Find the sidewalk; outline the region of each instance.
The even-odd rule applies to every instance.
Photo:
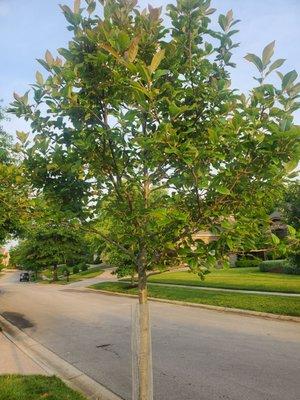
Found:
[[[29,357],[24,353],[12,342],[2,333],[0,331],[0,374],[18,374],[27,375],[32,374],[47,375],[45,371]]]
[[[218,288],[206,286],[185,285],[179,284],[171,284],[165,283],[151,282],[147,282],[148,285],[161,286],[170,287],[177,288],[175,287],[182,288],[191,289],[204,290],[222,292],[228,292],[237,293],[248,294],[269,295],[279,296],[290,297],[300,297],[299,293],[274,292],[264,291],[240,289],[238,289]],[[124,280],[124,282],[128,282],[130,281]]]

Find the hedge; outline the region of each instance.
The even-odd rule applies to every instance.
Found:
[[[259,266],[260,271],[263,272],[274,272],[287,274],[294,275],[300,275],[300,265],[295,263],[294,260],[289,259],[291,260],[273,260],[263,261]]]
[[[260,265],[261,261],[262,260],[254,259],[243,259],[241,260],[237,260],[235,264],[235,267],[237,268],[241,268],[258,267]]]

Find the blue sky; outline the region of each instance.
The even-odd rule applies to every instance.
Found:
[[[0,96],[4,101],[6,107],[12,99],[13,91],[22,94],[28,89],[28,84],[34,82],[35,71],[42,70],[35,58],[43,58],[46,48],[55,54],[55,50],[66,45],[71,35],[65,28],[66,24],[58,4],[61,3],[71,5],[73,0],[0,0],[0,52],[1,56],[0,71]],[[236,17],[241,20],[239,26],[240,32],[236,38],[241,44],[235,53],[234,60],[237,64],[237,68],[232,71],[233,85],[243,91],[249,90],[254,83],[252,77],[255,73],[254,67],[242,58],[248,52],[260,54],[264,46],[275,39],[276,43],[276,57],[288,59],[282,69],[283,73],[295,68],[300,73],[300,26],[299,22],[300,12],[300,0],[212,0],[212,6],[223,13],[232,8]],[[27,130],[26,124],[21,120],[11,117],[10,121],[5,122],[5,127],[12,135],[15,130]],[[156,6],[170,3],[163,0],[153,0],[149,3]],[[143,8],[147,5],[148,1],[143,0],[138,3]],[[300,124],[300,112],[296,116],[296,121]]]

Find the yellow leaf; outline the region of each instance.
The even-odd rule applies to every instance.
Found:
[[[155,71],[158,67],[165,55],[165,50],[163,49],[161,50],[160,50],[153,56],[150,67],[149,70],[150,68],[151,73],[155,72]]]
[[[103,44],[99,44],[101,45],[99,46],[108,52],[115,57],[115,58],[120,59],[120,55],[118,53],[111,45],[105,43],[101,43]]]
[[[43,85],[44,81],[42,74],[38,71],[37,70],[36,76],[36,80],[39,85]]]
[[[139,35],[132,40],[130,45],[128,49],[125,54],[125,55],[129,62],[133,62],[135,59],[137,55],[138,51],[138,44],[140,39]]]
[[[47,49],[45,56],[46,61],[49,66],[52,66],[54,62],[54,59],[50,51],[48,50]]]
[[[75,14],[79,14],[80,10],[81,0],[75,0],[74,3],[74,12]]]

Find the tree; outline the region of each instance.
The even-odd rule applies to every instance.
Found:
[[[11,262],[15,265],[19,266],[24,269],[35,271],[37,273],[43,269],[53,267],[53,281],[58,281],[58,265],[64,264],[68,265],[81,262],[87,257],[84,239],[79,233],[71,230],[67,226],[62,226],[51,221],[37,226],[32,229],[27,231],[27,237],[21,241],[11,252]]]
[[[281,207],[283,212],[283,215],[287,223],[293,227],[297,230],[300,230],[300,186],[299,181],[294,181],[289,184],[286,190],[285,194],[284,201]]]
[[[147,273],[170,263],[185,262],[202,277],[207,268],[221,259],[226,263],[228,252],[253,250],[257,235],[269,222],[267,208],[274,206],[274,200],[282,191],[284,178],[295,168],[299,154],[299,131],[294,127],[292,114],[299,106],[298,100],[300,88],[295,70],[284,75],[279,72],[280,84],[277,88],[267,82],[268,75],[283,64],[283,58],[273,61],[274,41],[264,48],[261,58],[251,53],[245,57],[259,70],[258,84],[247,97],[231,87],[230,68],[234,67],[232,52],[237,45],[233,40],[236,23],[232,11],[218,17],[219,28],[212,30],[209,17],[214,13],[208,0],[179,0],[168,8],[171,26],[165,26],[159,8],[150,7],[142,13],[136,6],[136,0],[110,0],[103,2],[103,19],[97,18],[96,1],[88,0],[86,9],[76,0],[72,11],[68,6],[60,6],[74,35],[67,49],[58,49],[63,60],[47,51],[44,59],[39,61],[49,74],[45,79],[39,71],[33,86],[34,104],[30,104],[27,93],[23,96],[15,95],[12,111],[30,121],[35,136],[34,144],[26,143],[29,163],[38,160],[32,174],[38,174],[42,163],[49,169],[63,167],[60,160],[69,159],[68,167],[78,178],[91,186],[88,225],[100,238],[130,259],[138,273],[139,300],[143,310],[147,300]],[[151,398],[149,379],[150,362],[147,353],[150,338],[147,312],[140,315],[139,400]],[[195,239],[198,230],[209,230],[217,239],[208,243]],[[96,229],[92,225],[97,214],[107,223]]]
[[[291,273],[300,274],[300,186],[299,181],[292,181],[287,187],[285,193],[284,200],[281,205],[281,210],[283,218],[288,225],[288,231],[289,235],[287,239],[289,246],[288,252],[292,267],[290,270]]]
[[[16,235],[22,227],[22,224],[28,213],[29,206],[28,193],[29,187],[23,173],[23,169],[16,159],[13,152],[12,139],[3,129],[0,124],[0,244],[5,242],[6,239],[11,235]],[[0,107],[0,123],[4,118],[4,112]]]

